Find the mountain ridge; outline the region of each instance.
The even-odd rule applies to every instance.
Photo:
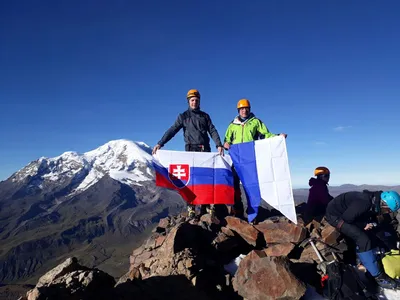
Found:
[[[145,143],[126,140],[114,140],[82,154],[70,151],[52,158],[41,157],[16,172],[5,181],[0,182],[0,240],[2,244],[0,251],[0,282],[33,282],[42,269],[59,261],[72,251],[90,265],[102,266],[112,274],[117,275],[126,268],[126,264],[116,263],[121,256],[128,255],[132,248],[146,238],[146,234],[163,217],[181,212],[185,205],[178,194],[155,186],[154,173],[151,167],[151,149]]]
[[[52,158],[41,157],[31,162],[0,183],[0,242],[2,246],[0,250],[0,282],[9,283],[32,283],[47,269],[52,267],[72,253],[90,267],[96,266],[117,277],[125,271],[129,262],[129,253],[148,236],[161,218],[180,213],[187,206],[176,192],[157,187],[154,181],[154,171],[151,165],[151,148],[145,143],[121,139],[111,141],[95,149],[82,153],[68,151]],[[333,196],[343,191],[369,189],[368,185],[345,185],[338,188],[330,186],[329,190]],[[307,202],[308,188],[293,190],[296,203]]]

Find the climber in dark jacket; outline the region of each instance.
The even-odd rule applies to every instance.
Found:
[[[327,186],[330,178],[330,171],[328,168],[320,166],[322,167],[317,167],[314,171],[314,175],[315,177],[311,177],[309,181],[310,188],[309,193],[305,214],[305,218],[308,222],[315,218],[321,217],[322,218],[325,214],[326,208],[328,204],[333,198],[330,194]]]
[[[381,214],[382,208],[389,209],[393,212],[399,211],[400,205],[400,195],[394,191],[381,191],[371,192],[366,190],[362,192],[349,192],[341,194],[334,198],[328,205],[326,211],[326,218],[328,223],[333,226],[344,235],[354,241],[357,247],[357,255],[362,263],[376,281],[381,287],[394,289],[399,287],[397,282],[388,276],[384,271],[382,266],[377,260],[376,253],[378,249],[369,235],[371,229],[377,226],[376,217]]]
[[[209,134],[215,143],[219,153],[223,155],[224,151],[223,146],[218,132],[215,127],[209,115],[200,109],[200,94],[198,90],[193,89],[188,91],[187,95],[188,109],[182,113],[179,114],[175,122],[164,134],[157,144],[153,149],[153,154],[155,154],[157,150],[161,148],[177,134],[183,128],[183,133],[185,145],[185,151],[194,152],[211,152],[210,139],[208,135]]]
[[[224,155],[224,149],[219,134],[214,125],[209,115],[200,109],[200,93],[197,89],[192,89],[187,92],[186,100],[187,98],[188,109],[182,113],[179,114],[174,124],[167,130],[154,148],[152,152],[153,155],[169,141],[182,129],[185,143],[185,151],[190,152],[211,152],[210,139],[208,135],[210,135],[216,145],[217,148],[220,155]],[[208,212],[212,215],[214,215],[215,209],[214,205],[201,205],[200,216]],[[195,206],[191,204],[188,204],[188,216],[192,218],[195,216]]]

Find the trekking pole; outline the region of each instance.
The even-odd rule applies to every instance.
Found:
[[[324,262],[324,260],[322,256],[314,243],[312,239],[309,240],[309,241],[314,250],[318,257],[321,262]]]
[[[335,261],[339,261],[337,255],[336,256],[335,252],[331,252],[332,255]]]
[[[320,262],[317,267],[318,269],[322,271],[323,274],[326,274],[327,272],[327,265],[330,263],[325,260],[316,246],[312,238],[311,237],[308,241],[311,245],[317,256],[320,261]]]

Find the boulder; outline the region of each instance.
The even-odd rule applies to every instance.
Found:
[[[227,223],[226,227],[231,230],[235,232],[241,237],[249,244],[253,246],[256,246],[259,236],[260,232],[252,225],[241,219],[235,217],[229,216],[228,215],[225,219]]]
[[[299,261],[302,262],[315,262],[320,263],[320,261],[313,247],[312,247],[309,243],[302,252]],[[318,242],[315,243],[317,249],[318,249],[322,256],[324,256],[326,250],[326,246],[322,243]]]
[[[306,286],[293,275],[289,268],[290,262],[287,257],[269,257],[262,251],[258,251],[252,250],[241,262],[233,280],[233,285],[234,289],[239,295],[248,300],[275,300],[282,299],[289,300],[299,299],[306,293]]]
[[[76,257],[72,257],[65,260],[65,261],[49,271],[46,274],[39,278],[38,282],[36,286],[37,287],[41,287],[49,284],[58,278],[70,272],[76,271],[79,270],[86,270],[87,268],[79,264],[77,259]]]
[[[301,242],[306,238],[307,230],[305,227],[291,223],[286,222],[272,223],[261,222],[254,227],[261,232],[264,236],[265,240],[267,244],[292,243],[296,243],[296,244]]]
[[[332,245],[336,244],[338,239],[340,236],[339,230],[338,232],[336,229],[336,228],[328,224],[324,226],[324,227],[321,231],[321,233],[322,241],[330,245]]]
[[[269,246],[266,250],[265,248],[265,254],[266,252],[267,256],[287,256],[291,253],[295,246],[294,244],[290,243],[283,243],[281,244],[277,244]]]
[[[240,244],[238,242],[237,240],[238,239],[233,236],[229,236],[222,232],[219,232],[216,238],[213,240],[212,245],[219,251],[223,252],[227,252],[231,251]]]
[[[79,265],[76,258],[72,257],[67,259],[66,261],[51,270],[41,277],[35,288],[27,292],[26,298],[29,300],[54,299],[59,299],[63,300],[69,299],[73,300],[84,299],[111,299],[114,294],[113,288],[115,284],[115,281],[113,277],[102,271],[97,269],[92,269]]]
[[[222,227],[221,230],[221,232],[228,236],[234,237],[232,236],[234,236],[234,232],[231,230],[225,227]]]
[[[162,228],[164,230],[169,226],[170,222],[170,218],[167,217],[167,218],[160,219],[159,223],[157,227],[161,232]]]

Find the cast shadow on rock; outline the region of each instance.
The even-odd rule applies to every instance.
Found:
[[[241,298],[236,298],[231,294],[227,294],[222,291],[218,292],[216,288],[207,283],[212,281],[206,279],[211,274],[204,274],[204,278],[196,278],[196,284],[198,287],[192,285],[192,283],[183,275],[160,276],[156,276],[143,280],[128,281],[118,285],[114,288],[116,296],[115,299],[125,300],[132,299],[160,300],[169,299],[194,300],[204,300],[229,299],[233,300]]]

